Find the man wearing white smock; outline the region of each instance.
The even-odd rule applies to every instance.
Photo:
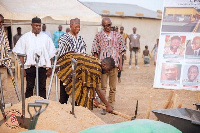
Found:
[[[36,67],[35,54],[37,54],[40,56],[39,61],[39,87],[39,96],[46,98],[46,82],[47,76],[50,76],[51,72],[51,58],[55,57],[56,50],[52,41],[50,37],[49,37],[45,34],[40,32],[41,30],[41,19],[36,17],[32,19],[32,31],[28,32],[21,37],[18,41],[16,45],[13,50],[14,53],[26,54],[27,56],[26,60],[24,65],[25,69],[24,75],[26,76],[26,88],[25,97],[27,98],[33,95],[33,89],[35,85],[36,71]],[[21,62],[25,62],[23,58],[20,58]]]

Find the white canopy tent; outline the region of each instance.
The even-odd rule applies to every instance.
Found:
[[[80,19],[81,21],[92,22],[97,22],[97,23],[101,22],[101,16],[97,14],[76,0],[0,0],[0,12],[4,17],[5,19],[10,20],[16,20],[20,21],[29,20],[36,16],[42,18],[49,16],[55,20],[64,20],[68,22],[69,22],[69,20],[76,17]]]
[[[11,31],[12,35],[13,35],[17,32],[13,31],[13,26],[15,30],[16,29],[16,25],[23,25],[23,26],[27,25],[27,28],[23,27],[23,31],[24,31],[30,30],[30,25],[32,18],[37,16],[37,17],[41,18],[43,22],[54,25],[55,23],[64,24],[68,25],[70,20],[71,19],[76,18],[76,17],[80,19],[82,25],[82,22],[87,23],[96,23],[100,24],[101,20],[101,16],[96,13],[88,8],[78,1],[76,0],[0,0],[0,15],[1,13],[4,17],[6,26],[11,26]],[[16,83],[17,81],[17,74],[15,74]],[[16,67],[15,66],[16,73],[18,72]],[[12,47],[14,47],[13,44],[12,42]],[[50,29],[52,26],[48,28]],[[16,64],[16,59],[15,62]]]

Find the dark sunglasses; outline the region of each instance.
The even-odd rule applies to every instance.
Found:
[[[4,23],[4,21],[0,21],[0,23]]]
[[[110,27],[112,25],[110,24],[106,25],[103,25],[103,27]]]

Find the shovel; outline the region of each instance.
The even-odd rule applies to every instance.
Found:
[[[55,70],[57,66],[56,64],[57,64],[57,61],[60,54],[60,51],[57,52],[56,56],[55,56],[55,60],[54,60],[53,69],[52,69],[51,79],[50,79],[49,87],[48,87],[47,99],[49,99],[50,93],[51,92],[51,87],[52,87],[53,79],[54,78]],[[58,100],[58,97],[56,96],[56,98]],[[57,81],[56,81],[57,84]],[[57,90],[56,90],[57,93]],[[57,78],[57,77],[56,77]],[[57,80],[57,79],[56,80]],[[57,89],[57,88],[56,89]]]
[[[39,60],[40,56],[36,53],[35,55],[36,67],[36,96],[39,96],[39,75],[38,77],[39,72],[39,68],[38,63],[39,65]]]
[[[30,116],[30,118],[24,118],[17,116],[16,115],[18,122],[19,122],[21,127],[27,129],[31,130],[35,129],[38,119],[40,114],[45,111],[48,106],[49,102],[50,101],[42,100],[35,100],[35,103],[28,103],[28,112]],[[35,114],[32,114],[30,110],[32,109],[30,108],[34,108]],[[45,106],[42,110],[42,105],[46,105]]]
[[[26,56],[26,54],[21,54],[17,53],[17,56],[19,63],[21,67],[21,88],[22,102],[22,118],[26,117],[25,116],[25,102],[24,87],[24,62],[21,62],[20,57],[21,57],[25,58]]]
[[[138,107],[138,100],[137,100],[135,113],[135,117],[134,115],[133,117],[122,113],[114,110],[113,111],[112,113],[120,116],[126,119],[131,120],[135,120],[137,115]],[[102,109],[105,109],[106,111],[106,107],[102,105],[99,104],[96,106]]]
[[[11,58],[9,57],[7,57],[0,60],[5,62],[4,64],[9,71],[13,85],[15,89],[16,95],[17,93],[18,101],[21,101],[21,99],[18,89],[17,84],[15,82],[12,70],[10,66],[8,66],[6,62],[7,62],[7,60],[11,60]]]

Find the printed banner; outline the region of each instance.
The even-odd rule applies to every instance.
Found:
[[[160,33],[158,52],[157,58],[156,71],[154,81],[154,88],[178,89],[200,90],[200,0],[165,0],[164,4],[163,17],[161,25],[161,35]]]

